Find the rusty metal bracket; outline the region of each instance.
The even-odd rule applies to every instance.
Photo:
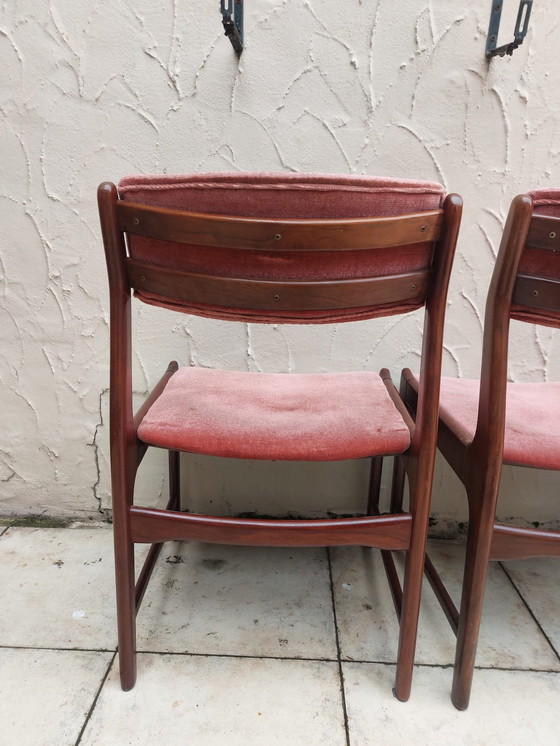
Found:
[[[529,21],[532,8],[533,0],[520,0],[518,12],[514,32],[514,40],[507,44],[497,47],[497,43],[500,25],[501,14],[504,0],[493,0],[486,49],[486,57],[512,55],[514,50],[521,45],[528,31]]]
[[[220,7],[225,34],[229,39],[238,57],[240,57],[243,50],[243,0],[220,0]]]

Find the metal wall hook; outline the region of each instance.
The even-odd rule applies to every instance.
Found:
[[[240,57],[243,50],[243,0],[220,0],[220,7],[225,34],[229,39],[238,57]]]
[[[514,40],[507,44],[497,47],[497,43],[501,16],[504,0],[493,0],[486,49],[486,57],[489,58],[496,56],[512,55],[514,50],[521,45],[527,33],[528,29],[533,0],[520,0],[518,12],[514,32]]]

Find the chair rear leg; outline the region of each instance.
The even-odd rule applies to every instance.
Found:
[[[416,546],[412,547],[407,554],[405,569],[400,625],[399,646],[398,650],[396,678],[394,693],[397,699],[404,702],[408,700],[410,696],[414,663],[423,573],[424,548],[420,542],[415,542]]]
[[[119,664],[121,687],[124,691],[128,691],[134,687],[136,680],[136,613],[135,590],[134,553],[134,544],[126,538],[125,533],[114,525],[115,553],[116,593],[117,609],[118,643]]]
[[[134,476],[127,463],[126,452],[117,452],[112,458],[113,533],[114,540],[118,642],[119,664],[121,686],[124,691],[132,689],[136,680],[136,601],[134,545],[130,535],[129,508],[133,501]]]
[[[481,515],[479,511],[471,510],[469,525],[459,620],[451,701],[458,710],[466,710],[469,704],[478,641],[479,635],[488,570],[494,519],[494,510],[485,509]]]
[[[429,491],[425,481],[409,477],[411,504],[414,516],[410,546],[406,558],[400,624],[399,646],[398,650],[396,678],[394,693],[397,699],[401,701],[407,701],[410,696],[414,663],[424,568],[424,561],[427,538],[429,506]],[[428,490],[427,496],[423,491]]]

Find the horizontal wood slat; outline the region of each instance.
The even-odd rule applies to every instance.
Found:
[[[560,281],[551,279],[537,278],[522,275],[518,275],[515,283],[512,300],[513,304],[524,306],[537,309],[555,312],[560,312]]]
[[[491,546],[490,559],[495,560],[524,559],[535,557],[547,557],[560,556],[560,532],[553,532],[540,529],[533,529],[495,523]]]
[[[307,282],[303,281],[264,281],[206,275],[175,270],[127,259],[127,270],[130,286],[138,290],[180,302],[244,309],[300,311],[367,307],[393,303],[410,302],[423,303],[426,294],[430,270],[371,278]]]
[[[443,211],[439,210],[393,217],[335,220],[278,220],[211,215],[174,210],[121,201],[117,203],[121,229],[127,233],[167,241],[197,245],[250,250],[283,251],[329,251],[374,249],[433,242],[439,237]]]
[[[281,546],[317,546],[360,545],[392,550],[405,550],[409,548],[412,518],[410,514],[402,514],[360,518],[328,520],[268,520],[210,517],[134,506],[130,508],[131,541],[143,543],[188,540],[236,545]]]
[[[560,218],[551,216],[534,215],[531,221],[526,243],[527,246],[535,248],[547,249],[553,251],[560,251]]]

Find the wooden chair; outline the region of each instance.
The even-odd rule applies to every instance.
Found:
[[[446,378],[442,379],[438,447],[465,486],[469,510],[469,524],[460,614],[447,594],[431,562],[427,559],[426,572],[457,636],[452,701],[459,710],[468,708],[489,561],[560,555],[560,533],[504,524],[495,519],[503,464],[560,471],[560,383],[507,383],[510,318],[555,327],[560,327],[560,190],[540,190],[516,197],[511,206],[491,282],[486,308],[480,381]],[[401,393],[411,414],[416,411],[420,379],[404,369],[401,381]],[[394,512],[398,511],[402,494],[402,465],[396,465],[393,499]]]
[[[110,387],[111,462],[121,688],[129,691],[135,684],[135,617],[163,541],[178,540],[272,546],[361,545],[408,552],[403,592],[394,587],[401,624],[395,696],[405,701],[410,693],[435,450],[443,325],[447,290],[462,208],[460,197],[445,194],[440,184],[361,177],[282,174],[201,174],[184,176],[134,177],[99,185],[98,198],[110,289],[111,358]],[[316,374],[265,374],[180,367],[173,361],[135,416],[132,409],[131,352],[131,290],[143,302],[213,318],[266,323],[333,323],[397,314],[426,306],[422,356],[423,383],[416,426],[411,436],[411,422],[387,371]],[[264,520],[209,516],[180,511],[179,455],[181,451],[239,458],[323,461],[372,457],[371,488],[366,516],[320,520]],[[138,467],[149,445],[169,450],[170,499],[166,511],[134,506],[133,489]],[[396,515],[379,515],[379,464],[383,455],[407,452],[413,499],[411,511]],[[153,545],[135,583],[133,544]]]

